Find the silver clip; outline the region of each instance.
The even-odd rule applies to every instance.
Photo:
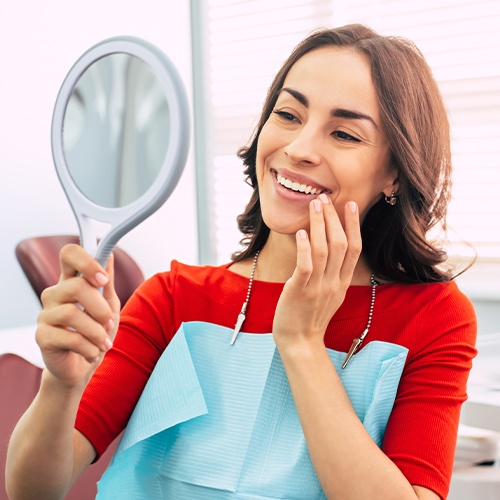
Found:
[[[245,319],[245,315],[241,313],[240,313],[237,320],[232,338],[230,344],[231,345],[233,345]]]
[[[354,338],[350,348],[344,361],[342,365],[342,369],[344,369],[347,365],[352,356],[356,353],[362,343],[362,342],[361,338]]]
[[[240,331],[244,321],[246,317],[245,315],[247,304],[247,302],[244,302],[241,311],[238,316],[233,335],[231,340],[230,345],[233,345]]]
[[[343,370],[347,365],[352,356],[358,351],[361,345],[369,330],[369,328],[366,328],[360,336],[361,337],[353,339],[351,346],[349,350],[342,366]]]

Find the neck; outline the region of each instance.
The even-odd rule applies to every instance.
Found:
[[[297,250],[294,236],[278,234],[271,231],[267,241],[260,253],[257,267],[256,278],[263,281],[284,282],[290,278],[296,266],[296,256]]]

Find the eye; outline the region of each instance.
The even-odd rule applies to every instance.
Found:
[[[360,139],[357,138],[345,132],[341,131],[334,131],[332,135],[343,141],[361,142]]]
[[[292,122],[293,121],[298,121],[298,119],[292,114],[285,111],[275,110],[272,112],[279,116],[283,120]]]

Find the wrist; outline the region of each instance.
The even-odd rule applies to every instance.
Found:
[[[282,358],[297,359],[307,360],[308,359],[314,359],[325,354],[326,352],[326,347],[323,338],[302,336],[303,337],[295,337],[292,339],[282,338],[278,340],[275,339],[277,348]]]
[[[85,379],[73,384],[60,380],[49,371],[46,368],[42,373],[40,391],[48,395],[54,395],[67,401],[75,400],[79,401],[89,380]]]

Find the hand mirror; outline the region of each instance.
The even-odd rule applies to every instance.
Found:
[[[189,148],[190,123],[186,92],[176,68],[163,52],[153,45],[141,39],[132,37],[116,37],[102,41],[85,52],[71,68],[62,85],[56,100],[52,123],[52,153],[58,176],[78,222],[82,246],[105,267],[111,251],[121,237],[161,207],[175,188],[184,168]],[[107,230],[98,243],[96,224],[103,223]]]

